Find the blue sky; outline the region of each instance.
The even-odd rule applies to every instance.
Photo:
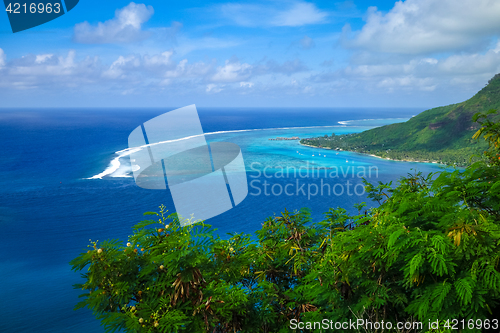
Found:
[[[142,2],[82,0],[72,11],[53,21],[32,29],[12,34],[6,13],[0,14],[0,107],[31,106],[53,107],[126,106],[161,107],[186,105],[240,107],[244,106],[359,107],[433,107],[464,101],[482,88],[493,75],[500,72],[500,2],[495,0],[460,0],[354,1],[242,1],[238,2],[194,1],[146,1]]]

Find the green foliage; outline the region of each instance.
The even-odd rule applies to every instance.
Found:
[[[400,160],[438,162],[446,164],[461,166],[467,166],[479,160],[484,150],[488,149],[488,143],[471,138],[486,118],[474,116],[475,113],[482,112],[493,109],[500,110],[500,75],[497,75],[489,81],[488,85],[467,101],[460,103],[432,109],[423,112],[403,123],[392,124],[365,131],[361,133],[304,139],[300,140],[302,144],[333,149],[338,149],[371,154],[384,158]],[[500,120],[500,115],[492,115],[488,121],[492,124]],[[496,129],[491,130],[497,134],[496,139],[498,144],[498,124]],[[485,140],[489,139],[488,134],[494,138],[495,133],[485,134]],[[496,156],[497,163],[500,156]]]
[[[84,282],[74,286],[83,290],[82,301],[76,306],[90,308],[108,331],[145,332],[290,332],[291,319],[306,322],[363,320],[393,322],[424,322],[423,330],[408,330],[404,332],[450,332],[445,320],[492,320],[500,309],[500,168],[498,164],[480,161],[464,169],[425,175],[414,173],[401,178],[395,187],[382,183],[375,185],[365,182],[368,196],[381,205],[363,213],[365,203],[357,204],[358,215],[351,215],[343,208],[330,209],[320,223],[311,221],[310,212],[304,209],[268,218],[256,233],[256,240],[245,234],[231,234],[227,240],[214,237],[211,227],[202,223],[182,227],[176,214],[168,215],[163,205],[158,213],[145,213],[153,218],[137,223],[125,247],[120,241],[92,242],[89,249],[70,262],[75,271],[83,271]],[[490,153],[498,154],[497,136],[488,133],[498,133],[494,122],[482,121],[480,134],[492,143]],[[439,329],[431,330],[426,323],[438,320],[441,324]],[[320,329],[304,329],[299,332],[320,332]],[[477,326],[464,331],[481,332]],[[361,329],[355,332],[382,332]]]
[[[476,139],[483,136],[484,140],[488,143],[489,150],[484,152],[485,156],[489,159],[489,163],[496,165],[500,165],[500,122],[496,123],[491,119],[493,115],[497,115],[498,111],[493,109],[485,113],[478,113],[474,115],[473,120],[483,126],[474,134],[473,138]]]

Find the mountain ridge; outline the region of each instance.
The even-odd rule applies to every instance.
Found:
[[[487,144],[483,141],[471,139],[473,135],[480,126],[472,121],[473,115],[478,112],[483,112],[493,109],[500,109],[500,74],[496,74],[493,78],[488,81],[487,85],[466,101],[445,106],[441,106],[424,111],[405,122],[387,125],[368,130],[361,133],[304,139],[299,142],[303,144],[318,147],[372,154],[381,157],[399,160],[420,161],[428,161],[465,166],[478,159],[482,152],[487,148]]]

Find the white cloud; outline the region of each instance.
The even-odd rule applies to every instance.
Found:
[[[3,50],[3,49],[0,48],[0,67],[1,69],[4,65],[5,67],[6,61],[6,56]]]
[[[296,2],[291,8],[278,14],[272,23],[276,26],[301,26],[305,25],[312,24],[324,23],[328,14],[319,10],[314,4],[305,2]]]
[[[160,54],[139,56],[137,55],[119,56],[102,74],[103,77],[108,79],[134,82],[137,84],[145,83],[152,84],[157,84],[161,86],[165,86],[169,85],[173,82],[178,82],[189,79],[210,81],[207,76],[214,74],[215,62],[210,63],[198,62],[190,64],[186,58],[178,62],[172,60],[173,51],[167,51]]]
[[[68,52],[67,57],[54,57],[52,61],[45,61],[41,62],[38,60],[45,58],[45,60],[52,58],[53,57],[44,57],[44,55],[38,56],[26,56],[14,61],[12,65],[9,69],[9,74],[15,76],[69,76],[75,73],[77,66],[75,60],[76,52],[72,50]]]
[[[124,78],[128,75],[125,74],[129,72],[133,69],[136,69],[141,66],[141,60],[135,56],[131,55],[126,57],[121,56],[115,61],[111,65],[108,70],[102,73],[104,77],[113,79],[120,78]]]
[[[241,62],[235,57],[225,61],[223,66],[217,66],[216,60],[209,62],[200,62],[190,63],[187,59],[183,59],[177,62],[173,60],[173,51],[168,51],[158,55],[150,56],[146,55],[142,57],[137,55],[120,56],[103,72],[102,76],[108,79],[117,80],[129,80],[134,79],[141,80],[152,79],[159,80],[158,85],[170,85],[174,82],[182,82],[186,83],[189,79],[192,84],[204,85],[207,83],[218,84],[209,87],[210,92],[215,92],[223,86],[222,84],[233,84],[234,89],[235,87],[253,88],[254,83],[248,81],[252,77],[265,77],[271,74],[282,74],[288,76],[294,73],[308,70],[300,60],[286,61],[280,64],[273,60],[269,60],[264,64],[256,64],[252,65],[247,63]]]
[[[269,60],[265,63],[260,63],[254,66],[253,72],[256,74],[263,75],[274,73],[278,73],[286,75],[290,75],[294,73],[305,71],[309,68],[298,59],[293,60],[285,61],[282,65],[273,60]]]
[[[269,5],[239,4],[230,3],[220,6],[219,10],[222,16],[232,21],[238,25],[250,27],[271,26],[302,26],[312,24],[316,24],[325,23],[329,13],[320,10],[312,3],[301,1],[289,2],[289,5],[284,9]]]
[[[153,7],[142,4],[136,4],[132,2],[124,8],[116,10],[114,18],[103,23],[99,22],[97,26],[93,26],[86,22],[74,25],[74,41],[81,43],[94,44],[117,43],[126,43],[146,39],[149,35],[149,33],[141,29],[143,24],[148,21],[154,12]]]
[[[377,83],[377,87],[382,88],[387,88],[391,93],[394,89],[401,88],[408,88],[406,87],[417,89],[424,91],[431,91],[435,90],[436,86],[432,78],[416,78],[410,75],[409,76],[391,77],[386,78]]]
[[[172,65],[172,61],[171,58],[173,54],[173,51],[167,51],[157,55],[150,56],[146,55],[144,57],[144,62],[145,66],[150,67],[168,66]]]
[[[305,49],[309,49],[314,47],[315,45],[315,44],[312,38],[311,38],[306,35],[306,36],[299,41],[302,48]]]
[[[403,2],[399,0],[388,13],[384,14],[373,7],[369,8],[367,15],[366,23],[360,31],[354,33],[354,38],[349,40],[350,27],[346,26],[344,30],[345,46],[364,48],[372,51],[408,54],[421,54],[469,49],[487,43],[487,39],[500,33],[500,2],[489,0],[408,0]]]
[[[222,87],[224,87],[224,85],[208,84],[206,87],[206,92],[209,93],[217,93],[222,91]]]
[[[213,64],[207,64],[202,62],[198,62],[193,64],[189,64],[187,59],[183,59],[176,65],[175,69],[169,70],[165,72],[165,77],[170,78],[184,78],[203,77],[209,73],[213,69]]]
[[[421,59],[414,59],[404,63],[382,63],[374,65],[367,65],[349,66],[344,69],[345,74],[352,76],[365,77],[396,76],[412,74],[417,72],[425,75],[430,74],[436,70],[437,59],[431,58],[423,58]]]
[[[468,89],[476,89],[482,85],[495,74],[500,72],[500,41],[486,53],[456,54],[443,58],[424,57],[418,56],[408,61],[390,61],[395,59],[390,57],[383,61],[379,61],[375,64],[367,64],[351,65],[335,72],[328,72],[312,76],[312,80],[320,84],[326,84],[344,79],[356,85],[358,90],[375,91],[380,88],[387,92],[394,92],[399,90],[432,92],[439,88],[447,89],[451,86],[461,86]]]
[[[252,88],[254,85],[254,83],[250,82],[240,82],[240,87],[247,88]]]
[[[42,91],[58,91],[69,87],[82,91],[120,95],[141,95],[168,91],[175,95],[206,94],[212,96],[223,93],[259,96],[313,95],[328,98],[333,95],[332,91],[341,91],[346,100],[351,92],[390,99],[389,94],[396,92],[410,93],[415,95],[436,96],[451,91],[477,91],[496,73],[500,72],[500,42],[484,53],[457,54],[446,57],[417,56],[409,60],[405,57],[389,57],[376,63],[362,63],[332,70],[327,69],[322,73],[309,69],[298,59],[281,63],[265,59],[257,63],[246,63],[234,57],[217,66],[216,60],[190,63],[187,58],[175,59],[175,53],[171,50],[156,54],[143,55],[133,54],[119,56],[105,65],[96,57],[77,57],[75,50],[62,55],[44,53],[5,60],[5,55],[0,48],[1,73],[0,78],[0,87],[14,90],[27,89]]]
[[[309,86],[308,86],[304,87],[304,88],[302,92],[305,94],[313,94],[314,92],[314,91],[313,87]]]
[[[483,54],[479,53],[467,54],[456,54],[440,59],[425,57],[416,58],[406,62],[400,63],[390,63],[384,62],[374,65],[369,65],[347,66],[343,71],[344,74],[351,77],[365,78],[376,77],[392,77],[396,78],[409,75],[415,77],[428,78],[432,77],[438,79],[443,78],[452,79],[461,76],[474,76],[480,80],[492,76],[496,73],[500,72],[500,40],[496,46]]]
[[[60,86],[73,87],[98,81],[100,72],[99,58],[95,57],[87,57],[80,61],[76,61],[76,52],[72,50],[65,56],[59,56],[43,54],[39,55],[30,55],[12,60],[5,68],[4,75],[0,76],[0,86],[18,89],[25,89],[34,88],[49,89],[55,85]]]
[[[41,55],[36,55],[35,63],[40,64],[45,62],[53,57],[53,54],[43,54]]]
[[[114,79],[123,79],[127,78],[132,74],[142,75],[146,73],[149,75],[158,77],[163,75],[167,71],[176,66],[172,59],[173,51],[166,51],[160,54],[139,56],[137,55],[120,56],[110,65],[108,69],[103,72],[103,77]]]
[[[87,57],[79,60],[75,51],[70,51],[65,55],[43,53],[34,55],[28,55],[5,62],[5,55],[0,48],[0,59],[2,67],[2,74],[0,78],[0,86],[15,89],[23,89],[32,88],[56,90],[62,87],[73,87],[95,89],[102,91],[110,90],[118,94],[139,94],[146,89],[177,89],[182,86],[185,91],[198,91],[202,89],[211,94],[220,92],[227,89],[244,93],[253,92],[256,84],[249,79],[254,78],[265,84],[258,86],[265,91],[268,80],[275,80],[279,81],[293,73],[304,70],[304,66],[299,60],[287,61],[281,64],[269,59],[265,64],[251,64],[240,61],[235,57],[225,61],[223,65],[217,66],[216,58],[209,62],[198,62],[190,63],[188,59],[174,60],[174,51],[170,50],[157,54],[141,55],[137,54],[121,55],[108,64],[102,64],[99,57]]]
[[[230,82],[243,81],[249,77],[250,77],[251,73],[252,66],[246,63],[241,64],[239,61],[234,61],[226,60],[225,66],[219,66],[216,71],[216,73],[212,76],[211,80],[215,82]]]
[[[487,74],[500,72],[500,42],[498,42],[497,46],[484,54],[469,54],[453,55],[440,62],[438,67],[440,72],[453,75],[476,74]]]
[[[134,94],[135,90],[136,89],[131,88],[133,89],[128,89],[123,91],[123,92],[120,94],[124,96]]]

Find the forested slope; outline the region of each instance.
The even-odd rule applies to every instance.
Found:
[[[303,139],[301,143],[308,145],[353,151],[372,154],[382,157],[403,160],[420,160],[437,161],[450,164],[467,165],[471,163],[471,156],[480,155],[487,147],[484,141],[477,141],[472,139],[472,135],[478,130],[478,125],[472,121],[472,117],[475,113],[500,108],[500,74],[496,74],[486,86],[470,99],[461,103],[435,108],[425,111],[405,122],[383,126],[356,134]]]

